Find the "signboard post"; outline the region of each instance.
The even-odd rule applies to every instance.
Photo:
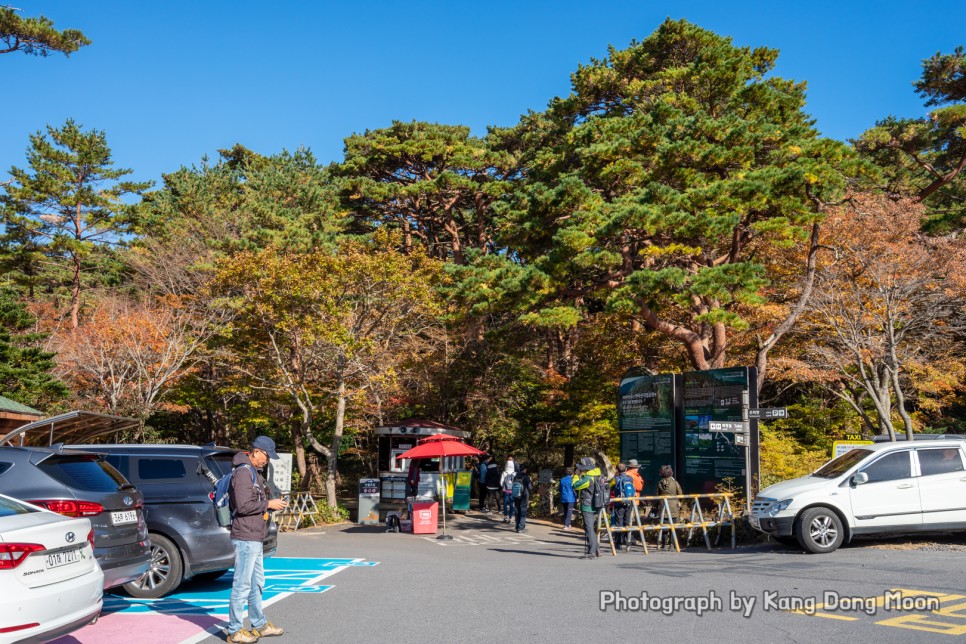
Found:
[[[379,524],[379,514],[380,506],[379,502],[380,494],[380,479],[366,478],[359,480],[358,524],[371,525]]]
[[[467,470],[461,470],[456,473],[456,480],[452,505],[453,510],[469,511],[470,507],[472,472]]]

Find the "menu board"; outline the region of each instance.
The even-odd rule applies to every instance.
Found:
[[[704,494],[715,492],[717,487],[726,478],[732,478],[734,487],[744,488],[747,498],[746,447],[736,445],[735,432],[711,431],[710,423],[717,421],[742,422],[746,393],[754,390],[755,384],[749,381],[749,368],[737,367],[684,373],[682,377],[682,402],[684,423],[681,468],[677,477],[685,493]]]
[[[632,369],[621,380],[618,397],[618,425],[620,433],[620,449],[621,461],[626,463],[631,459],[637,459],[645,483],[644,494],[655,494],[661,465],[675,465],[675,417],[675,377],[671,374],[649,375]]]

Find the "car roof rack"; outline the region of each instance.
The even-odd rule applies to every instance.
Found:
[[[915,434],[913,438],[916,441],[941,440],[962,440],[966,441],[966,435],[962,434]],[[889,436],[882,436],[878,435],[873,437],[873,443],[881,443],[890,442]],[[907,435],[896,433],[896,441],[907,441]]]

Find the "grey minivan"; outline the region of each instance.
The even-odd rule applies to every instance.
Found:
[[[103,454],[107,461],[123,474],[144,495],[144,514],[150,536],[152,555],[150,569],[141,577],[125,585],[124,589],[133,596],[141,598],[155,598],[171,593],[187,579],[211,580],[220,576],[234,565],[234,552],[228,528],[218,526],[212,502],[213,482],[231,470],[231,461],[238,450],[210,445],[203,446],[152,444],[71,445],[71,449],[85,450]],[[264,544],[265,557],[274,555],[277,545],[277,527],[273,521]]]
[[[148,568],[151,555],[142,494],[99,454],[64,449],[59,444],[51,447],[0,447],[0,493],[31,503],[66,516],[89,518],[95,534],[94,555],[104,573],[104,588],[111,588],[141,578]]]

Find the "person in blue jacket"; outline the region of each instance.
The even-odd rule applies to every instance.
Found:
[[[564,530],[571,530],[571,522],[576,496],[573,486],[573,468],[566,468],[565,475],[560,482],[560,501],[562,508],[564,519]]]

